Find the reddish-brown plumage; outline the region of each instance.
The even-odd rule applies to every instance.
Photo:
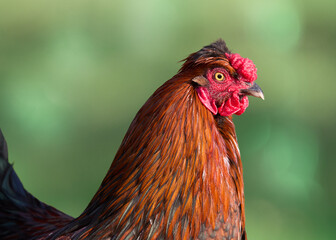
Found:
[[[53,239],[209,239],[246,239],[245,226],[244,193],[242,166],[232,117],[213,115],[201,102],[196,92],[197,84],[192,80],[198,76],[203,76],[207,70],[216,67],[224,68],[234,77],[236,72],[224,55],[229,52],[223,41],[216,42],[223,47],[219,49],[204,48],[188,57],[178,74],[161,86],[148,100],[139,111],[130,126],[125,136],[108,172],[96,194],[82,214],[64,227],[42,238]]]
[[[213,235],[217,239],[222,239],[225,234],[230,238],[240,239],[245,230],[244,197],[241,162],[233,123],[230,117],[215,116],[202,105],[198,98],[191,79],[200,74],[207,68],[220,64],[233,71],[224,58],[211,60],[205,59],[205,64],[189,70],[183,70],[157,90],[139,111],[131,125],[100,188],[87,208],[74,224],[74,230],[82,229],[74,235],[79,236],[88,236],[93,238],[116,237],[116,239],[145,239],[149,237],[163,239],[205,239],[207,235]],[[225,231],[225,227],[231,229],[236,228],[235,232]],[[97,218],[94,222],[90,223],[91,218]],[[184,66],[189,64],[188,60]]]

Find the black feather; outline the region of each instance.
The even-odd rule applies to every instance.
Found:
[[[0,239],[5,240],[13,239],[22,240],[34,239],[38,236],[55,231],[56,230],[72,220],[71,217],[41,202],[25,190],[20,180],[14,170],[12,165],[8,161],[7,145],[4,137],[0,129]]]
[[[191,55],[193,61],[197,61],[200,58],[219,57],[225,56],[225,52],[226,53],[230,54],[231,52],[226,45],[225,41],[221,39],[218,39],[218,40],[214,42],[209,45],[205,46],[200,50],[194,54]]]
[[[218,40],[214,42],[209,45],[205,46],[197,52],[193,53],[183,60],[181,61],[185,61],[185,62],[179,71],[179,73],[183,72],[189,69],[192,69],[201,63],[204,62],[209,59],[226,58],[225,54],[227,53],[230,54],[231,52],[226,45],[225,41],[221,39],[218,39]]]
[[[0,158],[7,160],[8,160],[8,155],[7,144],[4,137],[2,132],[0,128]]]

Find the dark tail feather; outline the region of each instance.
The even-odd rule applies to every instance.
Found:
[[[31,195],[25,190],[21,182],[15,172],[12,166],[8,161],[8,154],[7,143],[0,129],[0,205],[3,205],[3,203],[10,202],[16,203],[19,206],[24,207],[33,200]]]
[[[4,137],[0,129],[0,239],[14,239],[18,240],[22,239],[37,239],[46,235],[62,227],[73,219],[71,217],[65,214],[52,207],[41,202],[26,191],[14,170],[12,166],[8,161],[8,154],[7,145]]]
[[[0,129],[0,158],[3,159],[8,160],[8,153],[7,144],[1,131]]]

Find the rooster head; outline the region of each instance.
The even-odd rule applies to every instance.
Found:
[[[221,39],[209,45],[204,47],[199,51],[190,55],[186,60],[186,61],[179,72],[188,72],[192,71],[193,74],[192,81],[195,85],[197,95],[204,106],[215,115],[219,114],[222,116],[229,116],[233,114],[241,115],[245,111],[249,104],[247,95],[258,97],[264,99],[263,93],[260,87],[254,82],[257,78],[257,70],[254,64],[250,59],[241,57],[239,54],[232,54],[228,49],[224,41]],[[197,69],[196,72],[192,70]]]

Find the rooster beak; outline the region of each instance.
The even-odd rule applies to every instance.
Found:
[[[250,88],[246,89],[242,89],[240,92],[245,94],[248,95],[249,95],[260,98],[263,100],[264,100],[264,95],[262,90],[259,86],[259,85],[254,82],[252,86]]]

